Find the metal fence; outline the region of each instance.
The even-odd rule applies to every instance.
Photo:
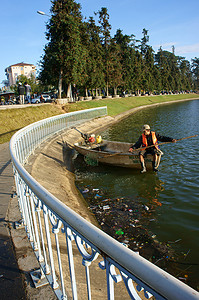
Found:
[[[25,169],[23,165],[27,159],[41,143],[54,134],[61,131],[94,118],[106,115],[108,111],[106,107],[65,114],[39,121],[20,130],[13,136],[10,142],[10,150],[13,164],[14,174],[19,206],[21,212],[22,220],[33,249],[40,265],[40,270],[32,274],[35,284],[41,283],[47,279],[53,290],[59,299],[145,299],[153,298],[160,299],[199,299],[199,293],[178,280],[129,249],[84,219],[43,188]]]

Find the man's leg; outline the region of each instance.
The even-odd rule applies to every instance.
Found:
[[[145,163],[142,151],[139,155],[141,166],[142,168],[141,173],[145,173],[146,171]]]
[[[152,163],[153,171],[156,172],[158,171],[157,162],[158,156],[157,158],[157,153],[154,153],[153,156],[153,162]]]

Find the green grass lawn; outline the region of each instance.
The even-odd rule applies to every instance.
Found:
[[[0,144],[4,143],[9,141],[13,134],[20,129],[30,124],[43,119],[56,115],[58,115],[64,112],[60,107],[53,104],[48,104],[50,105],[40,106],[33,106],[25,108],[13,109],[0,110]]]
[[[70,112],[78,110],[87,109],[96,107],[107,106],[108,110],[108,115],[113,116],[115,116],[123,112],[139,106],[146,105],[150,105],[156,103],[160,103],[170,101],[185,99],[195,98],[199,98],[199,95],[193,94],[180,94],[178,95],[154,96],[129,97],[125,98],[119,98],[103,99],[99,100],[83,101],[74,103],[70,103],[65,106],[66,110]]]
[[[117,98],[85,101],[81,101],[74,103],[69,103],[65,105],[64,110],[59,106],[54,104],[51,104],[43,106],[33,106],[25,108],[15,109],[0,110],[0,144],[3,143],[8,142],[14,133],[18,130],[30,124],[35,122],[52,116],[61,114],[65,112],[69,112],[97,107],[107,106],[108,110],[108,115],[113,116],[117,115],[123,112],[139,106],[146,105],[151,105],[151,104],[184,99],[197,98],[199,99],[199,95],[193,94],[181,94],[179,95],[156,96],[138,97]]]

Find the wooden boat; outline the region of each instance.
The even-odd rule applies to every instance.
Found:
[[[81,154],[87,159],[84,160],[96,161],[104,164],[122,167],[130,168],[134,168],[141,169],[139,157],[139,150],[132,153],[129,152],[129,148],[133,145],[130,143],[111,141],[104,140],[99,144],[87,144],[84,142],[79,143],[75,143],[73,147]],[[145,158],[145,163],[147,168],[150,169],[152,168],[152,155],[147,155],[147,158]]]

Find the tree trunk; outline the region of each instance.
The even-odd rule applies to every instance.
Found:
[[[108,80],[107,82],[107,87],[106,88],[107,92],[107,96],[109,96],[108,87]]]
[[[67,94],[67,98],[69,98],[71,102],[71,96],[72,93],[71,88],[71,84],[68,84]]]
[[[85,90],[85,94],[87,98],[88,96],[88,91],[86,86]]]
[[[62,79],[63,71],[61,67],[60,72],[58,86],[58,99],[61,99],[62,87]]]

